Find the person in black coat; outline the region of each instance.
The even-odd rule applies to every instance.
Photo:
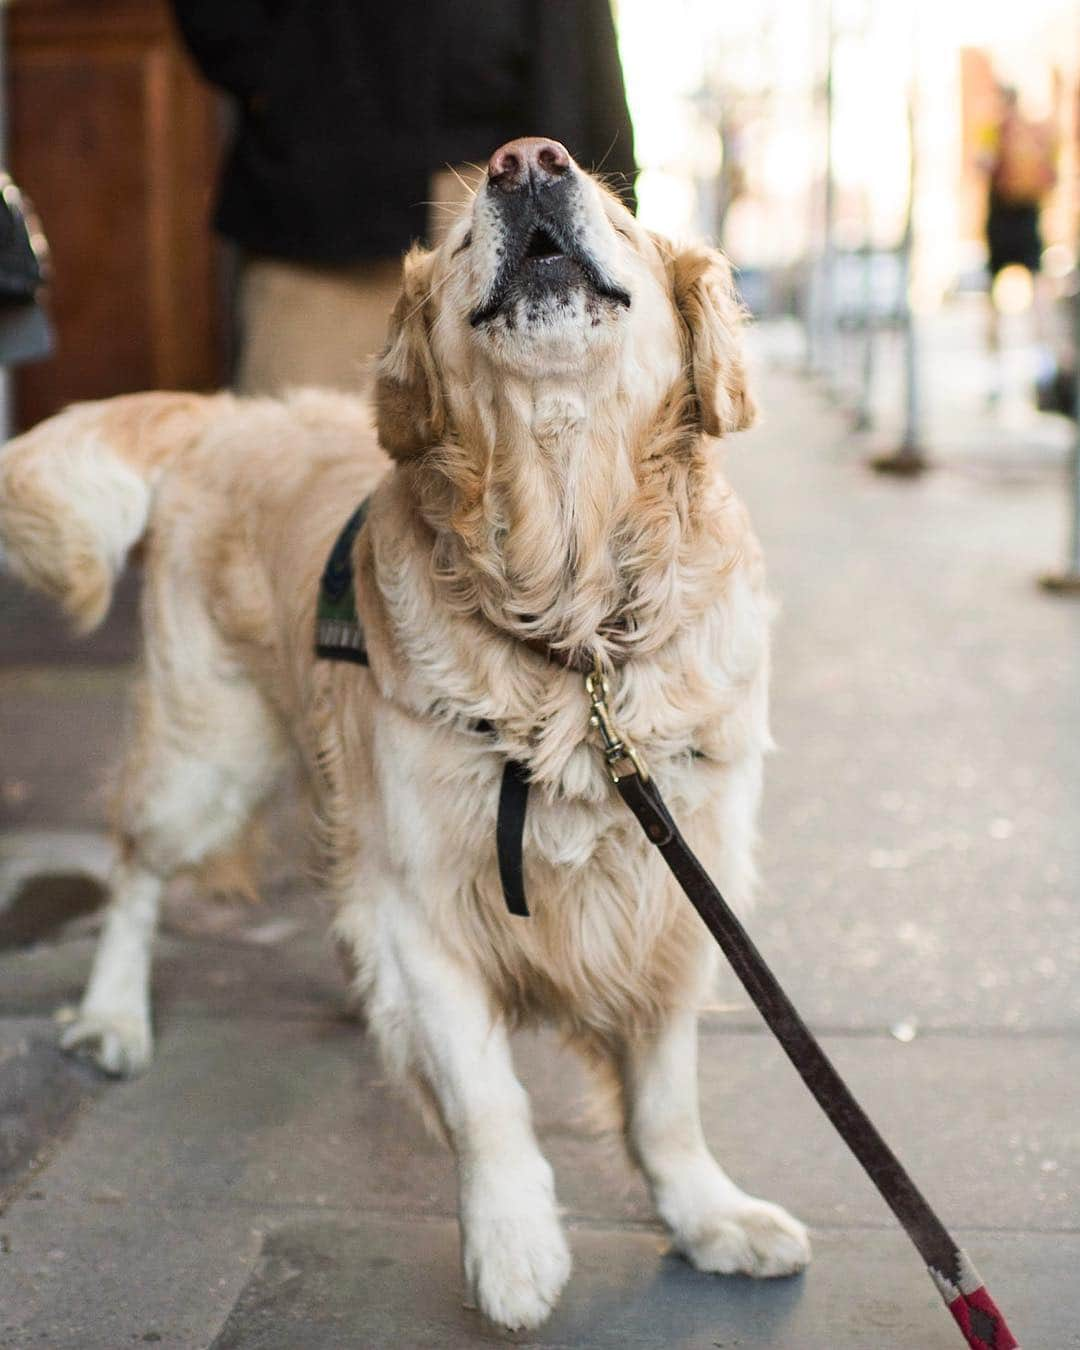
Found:
[[[464,190],[446,167],[482,164],[498,145],[523,134],[540,134],[561,140],[584,167],[601,169],[632,200],[634,175],[633,140],[609,0],[396,0],[229,0],[173,0],[179,27],[203,74],[237,100],[235,135],[222,173],[214,224],[243,250],[240,302],[242,343],[237,384],[256,393],[306,381],[356,387],[362,360],[380,347],[397,284],[398,258],[413,240],[438,237],[439,211],[464,200]]]

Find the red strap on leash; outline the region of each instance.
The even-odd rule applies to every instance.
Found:
[[[928,1267],[930,1275],[958,1326],[973,1350],[1019,1350],[1018,1344],[964,1249],[956,1248],[955,1253],[956,1268],[960,1277],[960,1283],[956,1285],[932,1266]]]

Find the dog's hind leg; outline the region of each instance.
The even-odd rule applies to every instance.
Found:
[[[551,1167],[541,1152],[532,1127],[527,1095],[514,1071],[506,1027],[491,1003],[479,973],[446,951],[432,934],[418,904],[397,893],[387,895],[372,920],[346,908],[337,925],[340,937],[353,943],[368,986],[367,1013],[389,1070],[397,1077],[412,1076],[441,1122],[457,1163],[463,1268],[467,1295],[492,1320],[511,1329],[536,1327],[549,1316],[570,1274],[570,1253],[558,1218]]]
[[[762,1277],[789,1275],[801,1270],[810,1259],[810,1243],[804,1225],[780,1207],[746,1194],[728,1177],[707,1148],[700,1122],[697,1081],[697,1016],[680,1009],[658,1031],[627,1046],[620,1066],[629,1147],[649,1181],[658,1213],[671,1232],[674,1244],[697,1269],[719,1273],[742,1273]]]
[[[119,794],[120,859],[111,880],[111,895],[88,986],[74,1021],[62,1032],[61,1046],[89,1057],[109,1075],[132,1076],[148,1066],[152,1052],[150,1000],[151,953],[161,893],[170,876],[199,864],[232,844],[275,782],[282,757],[280,734],[259,693],[244,680],[224,681],[205,672],[200,680],[190,668],[182,672],[183,692],[173,686],[173,671],[157,676],[152,671],[137,700],[136,733],[122,773]]]

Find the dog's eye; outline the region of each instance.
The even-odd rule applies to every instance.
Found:
[[[469,231],[464,238],[461,244],[454,251],[451,256],[453,258],[466,249],[471,245],[472,239],[471,231]]]
[[[632,242],[632,237],[628,231],[616,225],[614,228],[619,235]]]

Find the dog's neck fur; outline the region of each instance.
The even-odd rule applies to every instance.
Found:
[[[477,397],[475,389],[451,414],[452,432],[420,469],[421,509],[433,535],[434,576],[447,603],[460,613],[481,613],[496,626],[523,639],[539,639],[568,652],[600,647],[616,660],[658,649],[708,601],[701,586],[711,564],[712,591],[724,566],[712,548],[703,569],[699,501],[708,471],[700,433],[692,423],[694,400],[688,384],[678,381],[657,404],[627,415],[641,399],[613,382],[607,387],[564,377],[549,381],[500,380],[496,397]]]

